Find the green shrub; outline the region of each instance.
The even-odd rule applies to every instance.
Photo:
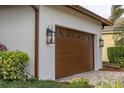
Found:
[[[25,80],[27,76],[25,72],[25,68],[28,64],[29,60],[29,56],[27,54],[20,51],[2,51],[4,52],[0,52],[0,78],[6,80]]]
[[[121,81],[117,80],[113,83],[107,82],[103,82],[99,83],[96,87],[99,88],[124,88],[124,85]]]
[[[120,67],[124,67],[124,47],[109,47],[107,50],[108,54],[107,52],[108,56],[109,62],[112,63],[118,64]]]
[[[74,78],[70,81],[70,85],[75,88],[82,88],[91,87],[88,80],[83,78],[77,77],[75,78]]]

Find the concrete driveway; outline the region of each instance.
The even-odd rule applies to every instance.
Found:
[[[57,80],[57,81],[64,82],[68,82],[74,78],[75,77],[83,77],[89,80],[90,84],[95,85],[101,82],[102,81],[107,81],[114,82],[115,80],[119,80],[124,81],[124,72],[120,72],[108,71],[88,71],[90,72],[86,72],[78,74],[63,78]]]

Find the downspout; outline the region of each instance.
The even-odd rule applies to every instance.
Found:
[[[39,10],[35,5],[31,5],[31,6],[35,12],[35,46],[34,44],[35,48],[34,50],[35,54],[34,59],[35,64],[34,68],[36,69],[34,71],[35,79],[39,79]]]

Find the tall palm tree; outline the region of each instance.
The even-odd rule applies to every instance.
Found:
[[[115,33],[113,37],[115,44],[115,46],[124,46],[124,21],[120,22],[122,23],[117,24],[117,26],[114,26],[114,33]]]
[[[113,38],[115,42],[115,46],[117,46],[124,45],[124,41],[123,43],[124,37],[124,21],[120,22],[122,23],[116,24],[115,25],[115,21],[119,18],[121,17],[124,12],[124,8],[123,10],[122,5],[112,5],[111,10],[111,14],[110,19],[113,23],[114,21],[115,26],[114,24],[114,33],[116,33],[113,37]]]
[[[121,17],[124,12],[124,8],[123,10],[122,5],[112,5],[111,10],[111,14],[110,19],[113,23],[114,22],[119,18]]]

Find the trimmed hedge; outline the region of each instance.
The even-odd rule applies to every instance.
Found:
[[[124,67],[124,47],[109,47],[107,50],[108,58],[110,63],[114,63],[119,65],[120,67]]]
[[[24,80],[28,77],[27,76],[25,72],[25,68],[28,64],[29,60],[29,56],[27,54],[20,51],[2,51],[4,52],[0,52],[0,79],[7,80]]]

